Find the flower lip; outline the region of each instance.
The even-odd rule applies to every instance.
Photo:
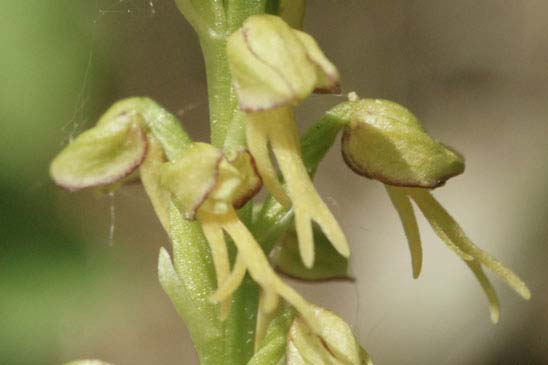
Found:
[[[76,191],[89,188],[111,185],[129,176],[136,171],[146,158],[148,147],[148,140],[143,129],[127,115],[120,114],[113,125],[96,127],[83,133],[72,142],[55,158],[50,167],[50,174],[55,184],[67,191]],[[112,156],[105,156],[108,152]]]

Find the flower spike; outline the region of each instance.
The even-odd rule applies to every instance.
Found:
[[[529,289],[519,277],[497,260],[476,246],[465,234],[457,223],[432,195],[430,190],[444,184],[451,177],[464,172],[464,160],[457,152],[448,148],[429,137],[413,114],[403,107],[395,103],[383,100],[355,100],[352,118],[346,127],[342,139],[343,157],[351,169],[360,175],[382,181],[401,220],[410,247],[414,278],[418,277],[422,263],[422,251],[420,237],[414,212],[410,200],[414,201],[440,239],[463,260],[475,275],[487,296],[492,320],[496,324],[500,315],[499,303],[495,292],[482,267],[486,266],[527,301],[531,295]]]
[[[291,107],[296,105],[316,90],[326,92],[334,92],[338,90],[339,75],[337,69],[325,56],[313,38],[303,32],[292,29],[281,19],[275,16],[262,15],[249,17],[240,29],[231,36],[228,42],[227,51],[235,88],[241,108],[246,114],[246,132],[248,147],[257,164],[257,168],[267,188],[277,201],[286,207],[293,205],[301,258],[306,267],[312,267],[314,262],[314,244],[312,230],[312,221],[317,222],[325,234],[339,253],[345,257],[350,256],[349,248],[344,234],[332,214],[316,192],[302,160],[298,133]],[[269,144],[275,156],[287,188],[282,186],[270,157]]]

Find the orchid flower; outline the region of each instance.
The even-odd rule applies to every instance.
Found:
[[[257,15],[247,19],[241,28],[230,36],[227,47],[227,52],[236,92],[241,110],[245,112],[247,141],[248,147],[256,162],[258,171],[266,187],[279,202],[286,207],[292,206],[295,216],[295,222],[301,256],[305,266],[310,267],[314,264],[314,243],[312,231],[312,222],[316,222],[339,253],[346,257],[350,256],[347,240],[336,220],[316,191],[309,176],[302,160],[299,139],[292,108],[311,94],[314,90],[322,92],[337,92],[339,77],[337,69],[324,55],[313,38],[303,32],[290,28],[281,18],[267,15]],[[275,156],[285,183],[286,191],[279,180],[269,154],[269,144]]]
[[[491,270],[526,300],[532,295],[524,282],[514,273],[500,262],[476,246],[467,236],[458,224],[433,196],[430,190],[444,185],[449,178],[461,174],[464,170],[464,160],[458,152],[432,139],[421,126],[419,121],[410,111],[398,104],[384,100],[358,100],[354,98],[353,113],[343,132],[342,143],[343,157],[350,168],[358,174],[384,183],[390,198],[400,217],[408,241],[412,259],[413,275],[416,279],[420,274],[422,263],[422,247],[416,219],[411,202],[413,200],[442,241],[468,265],[480,283],[488,298],[492,322],[496,323],[500,315],[499,303],[494,289],[483,270],[483,266]]]

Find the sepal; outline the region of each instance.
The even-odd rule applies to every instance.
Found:
[[[313,39],[309,35],[293,29],[279,17],[264,14],[249,17],[240,28],[230,36],[227,46],[227,54],[235,88],[241,109],[247,112],[267,110],[283,106],[294,106],[311,94],[316,89],[338,91],[339,74],[334,65],[327,59]]]
[[[378,180],[388,185],[410,187],[434,188],[443,185],[449,178],[461,174],[464,170],[464,159],[460,154],[431,138],[423,129],[415,116],[405,108],[395,103],[384,100],[363,99],[355,104],[351,122],[345,127],[342,139],[342,151],[344,159],[348,166],[359,175]]]
[[[137,116],[121,115],[108,124],[97,126],[81,134],[61,151],[53,161],[50,167],[50,173],[55,183],[66,190],[74,191],[86,188],[105,186],[119,182],[133,173],[145,159],[147,151],[147,138],[141,126],[140,120]]]

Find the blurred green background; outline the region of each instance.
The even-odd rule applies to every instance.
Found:
[[[309,0],[306,26],[342,71],[344,92],[355,90],[362,96],[389,98],[410,107],[435,137],[461,150],[467,158],[467,172],[435,193],[477,243],[521,274],[532,290],[534,299],[526,303],[496,281],[502,305],[501,323],[491,326],[483,293],[464,265],[436,239],[421,219],[425,256],[423,274],[419,280],[411,279],[409,258],[401,227],[380,184],[357,177],[345,167],[336,148],[329,154],[317,178],[317,186],[348,234],[353,250],[353,271],[358,280],[355,284],[296,285],[312,300],[335,310],[353,325],[360,340],[379,364],[548,364],[548,192],[548,3],[538,0],[520,1]],[[29,0],[4,2],[0,18],[0,342],[0,364],[59,364],[75,358],[96,357],[117,364],[197,364],[186,330],[156,282],[156,261],[159,247],[169,245],[140,186],[127,186],[113,196],[62,192],[48,180],[48,161],[75,135],[93,124],[99,114],[119,97],[147,94],[181,116],[188,131],[197,139],[205,140],[208,132],[205,78],[197,39],[170,0]],[[303,129],[342,97],[314,96],[297,112]]]

